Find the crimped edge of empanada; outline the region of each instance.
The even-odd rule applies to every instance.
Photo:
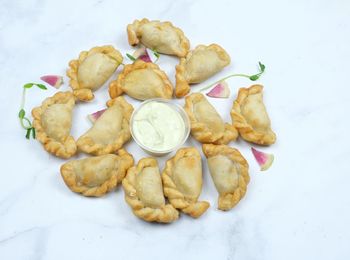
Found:
[[[199,202],[197,198],[196,201],[192,201],[185,197],[185,195],[179,191],[173,179],[173,172],[175,165],[181,158],[194,156],[201,160],[200,154],[196,148],[192,147],[185,147],[187,148],[182,148],[177,151],[174,157],[170,158],[166,163],[165,167],[162,174],[163,188],[164,193],[165,197],[167,197],[169,201],[175,208],[180,209],[184,213],[189,215],[194,218],[198,218],[209,208],[210,204],[205,201],[200,201]]]
[[[140,43],[140,40],[142,37],[138,31],[138,28],[143,25],[152,22],[157,22],[169,25],[171,27],[175,30],[180,39],[181,52],[174,53],[174,55],[178,56],[179,57],[185,57],[189,51],[190,45],[189,41],[182,30],[180,28],[176,27],[170,22],[168,21],[162,22],[158,20],[151,21],[145,18],[141,19],[143,20],[134,20],[134,22],[133,23],[128,25],[127,28],[128,41],[130,45],[134,46]]]
[[[175,95],[178,99],[179,98],[186,96],[190,91],[190,84],[197,83],[201,83],[199,82],[191,82],[186,79],[186,65],[187,63],[191,58],[194,52],[203,49],[213,49],[218,55],[221,60],[226,61],[226,62],[225,66],[229,65],[231,61],[230,57],[228,54],[220,45],[216,44],[211,44],[207,46],[205,45],[199,45],[194,49],[189,52],[188,53],[186,57],[187,58],[182,58],[181,57],[180,62],[176,67],[176,72],[175,76],[176,80],[175,91]]]
[[[238,94],[237,98],[234,102],[231,111],[231,116],[233,124],[238,131],[244,140],[261,145],[270,145],[276,142],[276,134],[272,131],[271,126],[267,133],[258,132],[249,124],[241,113],[241,106],[246,98],[250,95],[259,93],[263,91],[263,85],[253,85],[248,88],[240,88]]]
[[[95,187],[89,187],[78,183],[77,180],[72,163],[74,161],[69,161],[62,165],[60,169],[61,175],[64,181],[68,188],[74,192],[79,193],[85,196],[90,197],[99,197],[114,189],[119,183],[121,183],[125,176],[128,169],[133,165],[134,161],[132,155],[127,152],[123,149],[119,149],[116,156],[120,156],[120,163],[117,168],[113,169],[113,173],[110,178],[100,185]]]
[[[32,111],[33,121],[33,126],[36,132],[36,137],[43,145],[45,150],[50,153],[58,157],[66,159],[72,157],[76,153],[77,149],[76,142],[72,136],[67,136],[65,141],[63,143],[56,140],[47,135],[42,125],[41,121],[41,117],[45,110],[50,106],[54,104],[60,104],[69,103],[73,108],[75,104],[75,99],[73,93],[68,91],[66,92],[58,92],[51,97],[46,98],[39,107],[35,107]]]
[[[96,144],[91,137],[85,135],[86,133],[81,136],[77,141],[77,145],[79,150],[89,154],[98,155],[102,155],[114,152],[121,148],[126,142],[130,140],[131,136],[129,125],[130,118],[133,111],[133,106],[126,101],[123,96],[118,98],[112,99],[107,102],[107,106],[110,107],[117,103],[122,107],[123,111],[123,115],[122,128],[117,138],[111,143],[107,145]]]
[[[83,101],[91,101],[94,97],[93,91],[91,89],[85,88],[80,87],[78,79],[78,71],[79,67],[84,61],[87,57],[93,54],[97,53],[101,53],[105,54],[119,63],[117,67],[123,62],[123,58],[120,52],[110,45],[103,46],[92,47],[89,51],[84,51],[80,52],[78,59],[74,59],[69,62],[69,68],[66,73],[70,79],[69,83],[72,89],[74,94],[78,100]]]
[[[203,94],[199,93],[193,93],[185,98],[185,104],[184,108],[186,112],[189,117],[191,125],[191,135],[198,141],[202,143],[226,144],[227,144],[231,141],[236,140],[238,136],[238,133],[235,127],[228,123],[224,123],[225,126],[225,130],[223,134],[214,133],[203,123],[197,121],[193,112],[193,108],[194,104],[206,98]]]
[[[175,68],[176,68],[175,78],[176,78],[175,92],[175,96],[178,98],[180,98],[186,96],[190,91],[190,86],[185,77],[185,69],[186,59],[181,57],[180,62]]]
[[[232,209],[233,207],[237,205],[239,201],[243,198],[246,193],[248,184],[250,179],[248,172],[249,166],[247,162],[240,152],[237,149],[224,145],[203,144],[202,147],[203,152],[207,158],[209,158],[218,155],[222,155],[226,156],[235,163],[238,163],[240,166],[240,174],[238,184],[238,188],[232,193],[219,193],[218,204],[218,209],[225,211]]]
[[[135,63],[125,65],[123,71],[118,75],[117,79],[110,82],[109,87],[109,93],[111,98],[114,98],[119,96],[123,94],[124,90],[123,89],[125,79],[130,72],[141,69],[150,69],[156,73],[161,79],[164,85],[163,85],[165,96],[163,93],[159,93],[159,95],[154,97],[154,98],[158,97],[159,98],[171,99],[172,97],[173,91],[173,87],[166,74],[164,71],[160,70],[159,66],[153,63],[147,62],[145,62],[141,60],[138,60],[134,62]]]
[[[169,223],[177,220],[179,216],[179,212],[170,204],[166,204],[159,208],[153,208],[145,206],[144,204],[137,195],[136,186],[136,178],[137,174],[141,172],[143,168],[148,167],[158,167],[157,161],[153,158],[143,158],[134,166],[129,169],[126,176],[122,182],[125,194],[125,200],[129,205],[132,209],[133,213],[138,217],[146,221],[151,222]]]

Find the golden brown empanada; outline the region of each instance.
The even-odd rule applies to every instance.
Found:
[[[116,70],[118,66],[123,62],[123,58],[119,51],[112,46],[106,45],[107,46],[95,47],[87,51],[82,51],[79,56],[79,58],[75,60],[71,60],[69,64],[70,67],[67,71],[67,75],[70,79],[70,86],[72,87],[74,95],[80,100],[85,101],[93,100],[94,96],[92,92],[96,90],[102,86],[112,75]]]
[[[33,122],[33,126],[36,131],[37,138],[44,146],[45,150],[61,158],[69,158],[76,153],[77,147],[74,139],[70,134],[72,122],[72,114],[75,103],[75,99],[72,92],[58,92],[53,96],[45,99],[40,107],[37,107],[32,110]]]
[[[218,205],[218,209],[223,210],[229,210],[235,206],[245,195],[250,178],[248,172],[249,167],[247,162],[238,150],[225,145],[220,145],[204,144],[202,147],[205,155],[208,159],[207,161],[212,178],[219,194]]]
[[[99,117],[91,128],[77,140],[77,147],[83,152],[95,155],[101,155],[115,152],[122,147],[124,143],[128,141],[131,137],[129,126],[129,121],[134,108],[122,97],[118,97],[107,102],[108,109]]]
[[[173,89],[172,85],[164,71],[160,70],[159,66],[153,63],[147,63],[141,60],[137,60],[132,64],[125,65],[124,69],[118,76],[117,80],[112,81],[109,86],[109,92],[111,99],[120,96],[124,92],[131,97],[140,100],[144,100],[152,98],[160,98],[171,99],[172,97]]]
[[[97,197],[101,196],[115,188],[123,179],[128,169],[132,166],[134,161],[132,156],[123,149],[118,150],[118,155],[114,154],[110,154],[70,161],[62,165],[60,171],[66,185],[74,192],[80,193],[85,196],[93,196]]]
[[[189,41],[185,36],[182,30],[174,26],[170,22],[150,21],[144,18],[141,21],[137,20],[127,26],[128,41],[130,45],[136,45],[140,42],[147,47],[151,49],[155,49],[157,52],[171,55],[175,55],[179,57],[185,57],[189,49],[190,45]]]
[[[223,122],[223,120],[215,109],[208,101],[203,94],[199,93],[193,93],[185,98],[185,104],[184,108],[186,112],[189,117],[191,124],[191,133],[194,138],[200,142],[203,143],[226,144],[233,140],[237,138],[238,134],[237,130],[231,125]]]
[[[162,174],[162,178],[164,187],[164,193],[174,207],[195,218],[199,217],[207,210],[210,205],[208,202],[204,201],[197,202],[202,189],[202,166],[200,153],[193,147],[189,147],[187,148],[182,148],[177,151],[175,156],[168,160]]]
[[[220,46],[216,44],[212,44],[208,46],[202,45],[198,45],[195,49],[191,51],[187,54],[186,58],[181,58],[179,63],[176,67],[176,84],[175,93],[176,97],[182,97],[188,94],[190,90],[190,84],[202,82],[215,74],[220,71],[226,66],[230,64],[230,57],[224,49]]]
[[[170,204],[166,204],[163,192],[162,182],[157,161],[153,158],[144,158],[139,161],[137,165],[129,169],[126,176],[122,182],[125,193],[125,199],[132,209],[134,214],[141,219],[151,222],[160,222],[167,223],[172,222],[178,219],[179,215],[178,211]]]
[[[263,95],[262,93],[263,89],[263,85],[253,85],[248,88],[240,88],[237,99],[234,101],[231,113],[233,124],[240,134],[244,140],[258,144],[263,145],[269,145],[275,143],[276,139],[276,135],[271,128],[271,123],[264,104],[263,101]]]

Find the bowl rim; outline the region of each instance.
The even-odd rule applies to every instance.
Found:
[[[134,110],[130,118],[130,122],[129,126],[131,135],[133,139],[137,144],[139,146],[146,151],[151,153],[154,154],[166,154],[176,150],[184,144],[188,138],[190,133],[190,121],[188,116],[186,112],[183,107],[182,107],[178,104],[172,102],[171,103],[172,99],[157,98],[151,98],[153,99],[148,99],[144,101],[135,109]],[[165,103],[173,107],[180,115],[184,122],[185,128],[185,132],[183,138],[177,145],[172,148],[165,150],[155,150],[148,147],[142,144],[136,137],[134,133],[133,128],[134,118],[137,113],[142,107],[151,102],[160,102]]]

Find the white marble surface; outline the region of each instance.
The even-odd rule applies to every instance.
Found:
[[[329,1],[271,1],[171,1],[66,1],[2,0],[0,4],[0,107],[2,114],[0,132],[1,139],[0,152],[0,259],[236,259],[350,259],[350,197],[349,134],[350,88],[349,84],[350,38],[350,2],[345,0]],[[267,72],[260,81],[265,87],[265,101],[278,139],[276,144],[262,150],[275,154],[275,162],[269,171],[261,173],[249,150],[250,145],[241,140],[230,145],[239,148],[250,164],[251,182],[246,196],[237,207],[227,213],[216,210],[217,193],[206,169],[202,198],[210,201],[211,207],[200,219],[195,220],[183,215],[178,221],[170,225],[161,225],[145,223],[134,216],[124,201],[122,188],[99,199],[86,198],[73,193],[64,184],[59,173],[59,167],[64,161],[47,154],[38,142],[26,140],[17,118],[23,83],[37,80],[43,74],[64,74],[69,60],[76,57],[80,51],[96,45],[113,44],[123,52],[130,51],[125,32],[126,25],[135,19],[145,17],[153,19],[169,20],[184,30],[192,45],[217,42],[231,54],[232,64],[206,83],[233,72],[254,72],[259,59],[266,64]],[[106,85],[96,93],[96,99],[89,104],[79,104],[74,113],[73,135],[77,137],[90,127],[85,115],[103,106],[108,97]],[[232,94],[228,100],[211,100],[225,119],[229,121],[229,110],[239,87],[247,86],[251,83],[244,79],[230,79]],[[51,87],[47,92],[32,89],[28,93],[27,111],[56,91]],[[162,56],[159,63],[173,81],[176,58]],[[137,160],[146,155],[133,142],[126,146]],[[199,145],[194,141],[188,141],[187,145]],[[163,165],[166,157],[158,160]],[[62,91],[69,88],[64,84]],[[137,108],[138,102],[132,101]]]

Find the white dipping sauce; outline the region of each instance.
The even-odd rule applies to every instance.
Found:
[[[174,148],[183,140],[185,133],[185,123],[182,117],[177,110],[166,104],[158,101],[155,101],[144,104],[134,115],[132,128],[135,138],[144,146],[155,151],[165,151]]]

